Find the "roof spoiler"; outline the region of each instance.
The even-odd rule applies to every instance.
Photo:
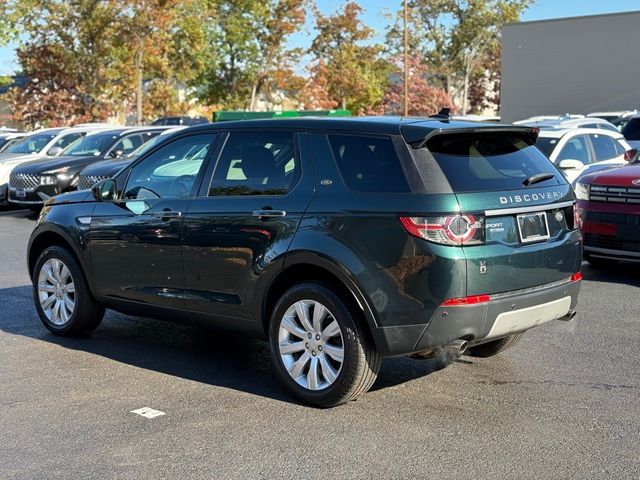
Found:
[[[514,133],[522,135],[531,145],[535,144],[540,130],[534,127],[524,127],[509,125],[502,126],[498,125],[494,125],[480,126],[475,128],[463,127],[437,128],[430,128],[427,126],[421,126],[414,124],[410,124],[402,127],[402,133],[406,142],[416,149],[424,147],[429,140],[435,136],[442,135],[472,133]]]

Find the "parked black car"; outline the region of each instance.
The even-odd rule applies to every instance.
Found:
[[[191,126],[209,123],[209,121],[204,117],[197,117],[179,116],[174,117],[162,117],[157,119],[153,121],[151,125],[156,126]]]
[[[115,160],[120,159],[163,131],[163,127],[145,127],[141,128],[124,128],[96,131],[88,134],[75,142],[66,149],[61,156],[51,159],[43,159],[21,164],[14,168],[10,175],[9,188],[9,201],[22,206],[37,207],[41,205],[49,198],[58,194],[76,189],[79,179],[78,175],[87,165],[104,159]]]
[[[37,312],[45,326],[55,334],[68,335],[91,331],[100,324],[105,307],[132,314],[210,326],[214,325],[268,338],[277,376],[296,396],[315,405],[334,406],[366,393],[376,378],[382,357],[393,355],[433,356],[447,352],[458,355],[468,347],[471,355],[492,356],[515,344],[527,329],[557,319],[571,319],[575,313],[581,277],[582,241],[577,221],[574,192],[557,169],[534,147],[537,131],[531,128],[449,121],[445,119],[376,118],[258,120],[204,125],[183,130],[156,145],[113,178],[98,183],[91,191],[77,191],[48,200],[29,241],[28,261]]]
[[[92,163],[85,167],[79,174],[76,189],[81,190],[88,189],[97,183],[112,177],[135,160],[138,156],[142,155],[147,151],[166,138],[166,135],[171,135],[185,127],[173,127],[163,131],[158,135],[154,137],[123,158],[106,160]]]

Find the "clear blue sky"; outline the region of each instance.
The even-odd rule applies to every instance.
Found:
[[[637,0],[536,0],[532,6],[523,14],[522,20],[527,21],[620,12],[640,10],[640,5]],[[376,31],[378,41],[383,39],[386,25],[390,22],[389,15],[401,7],[401,1],[385,2],[374,0],[358,0],[365,10],[363,17],[364,22]],[[0,75],[11,74],[17,67],[15,61],[14,46],[0,47]],[[345,2],[341,0],[316,0],[322,11],[327,13],[339,9]],[[302,46],[307,46],[310,40],[309,32],[296,35],[290,43]]]

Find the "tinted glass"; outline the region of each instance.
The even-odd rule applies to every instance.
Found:
[[[143,160],[131,170],[123,198],[130,199],[175,198],[191,196],[197,176],[202,168],[213,139],[213,135],[194,135],[176,140],[164,146]]]
[[[119,137],[119,133],[109,132],[111,133],[100,133],[87,135],[80,140],[69,146],[63,155],[78,156],[98,156],[106,154],[107,150],[116,142]]]
[[[249,132],[230,133],[216,168],[209,192],[209,196],[230,195],[282,195],[287,193],[295,184],[300,175],[300,168],[295,155],[294,138],[292,133],[278,132],[267,132],[263,133]]]
[[[565,159],[577,160],[586,165],[587,164],[592,163],[591,155],[586,137],[583,134],[569,139],[562,148],[556,160],[556,164]]]
[[[392,141],[389,137],[375,137],[348,135],[328,135],[329,141],[341,174],[347,186],[354,191],[367,192],[395,192],[400,193],[409,192],[410,190]]]
[[[29,136],[7,149],[7,152],[12,153],[19,153],[23,154],[40,153],[46,146],[57,134],[53,134],[44,133],[40,134],[35,134]]]
[[[600,161],[609,160],[615,158],[619,155],[617,152],[615,144],[615,140],[610,137],[603,135],[589,135],[593,148],[594,148],[595,158],[596,161]]]
[[[627,124],[622,129],[622,133],[627,140],[640,140],[640,118],[634,118],[629,120]]]
[[[77,132],[75,133],[71,133],[63,136],[58,139],[51,148],[58,147],[64,149],[66,148],[78,140],[86,135],[86,132]]]
[[[619,133],[618,129],[615,126],[611,124],[601,123],[603,124],[598,124],[598,128],[614,132]]]
[[[546,157],[550,157],[553,151],[557,145],[559,140],[558,138],[553,138],[545,137],[547,138],[539,137],[538,138],[535,145]]]
[[[114,145],[111,149],[112,152],[119,151],[123,152],[124,155],[130,154],[139,147],[143,145],[146,141],[160,134],[159,130],[158,132],[150,132],[133,134],[125,136]]]
[[[480,134],[442,135],[434,137],[427,143],[427,147],[433,155],[455,192],[467,192],[518,189],[524,188],[522,183],[530,176],[541,173],[552,173],[554,177],[535,185],[540,186],[549,186],[564,183],[561,175],[551,163],[540,151],[518,135],[503,133],[478,133]]]

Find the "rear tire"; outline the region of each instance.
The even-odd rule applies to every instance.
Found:
[[[306,282],[294,286],[283,294],[272,313],[269,329],[270,348],[278,378],[290,392],[303,401],[323,408],[336,406],[355,399],[369,390],[376,379],[380,368],[381,359],[360,320],[360,311],[355,303],[338,295],[328,285],[318,282]]]
[[[496,355],[510,348],[520,341],[526,332],[521,332],[500,339],[474,346],[468,348],[468,355],[476,357],[480,357],[484,358]]]
[[[100,325],[106,309],[97,303],[91,293],[83,271],[75,257],[66,249],[60,246],[51,246],[43,251],[36,262],[33,274],[33,291],[35,307],[44,326],[54,334],[64,336],[78,335],[90,332]]]

